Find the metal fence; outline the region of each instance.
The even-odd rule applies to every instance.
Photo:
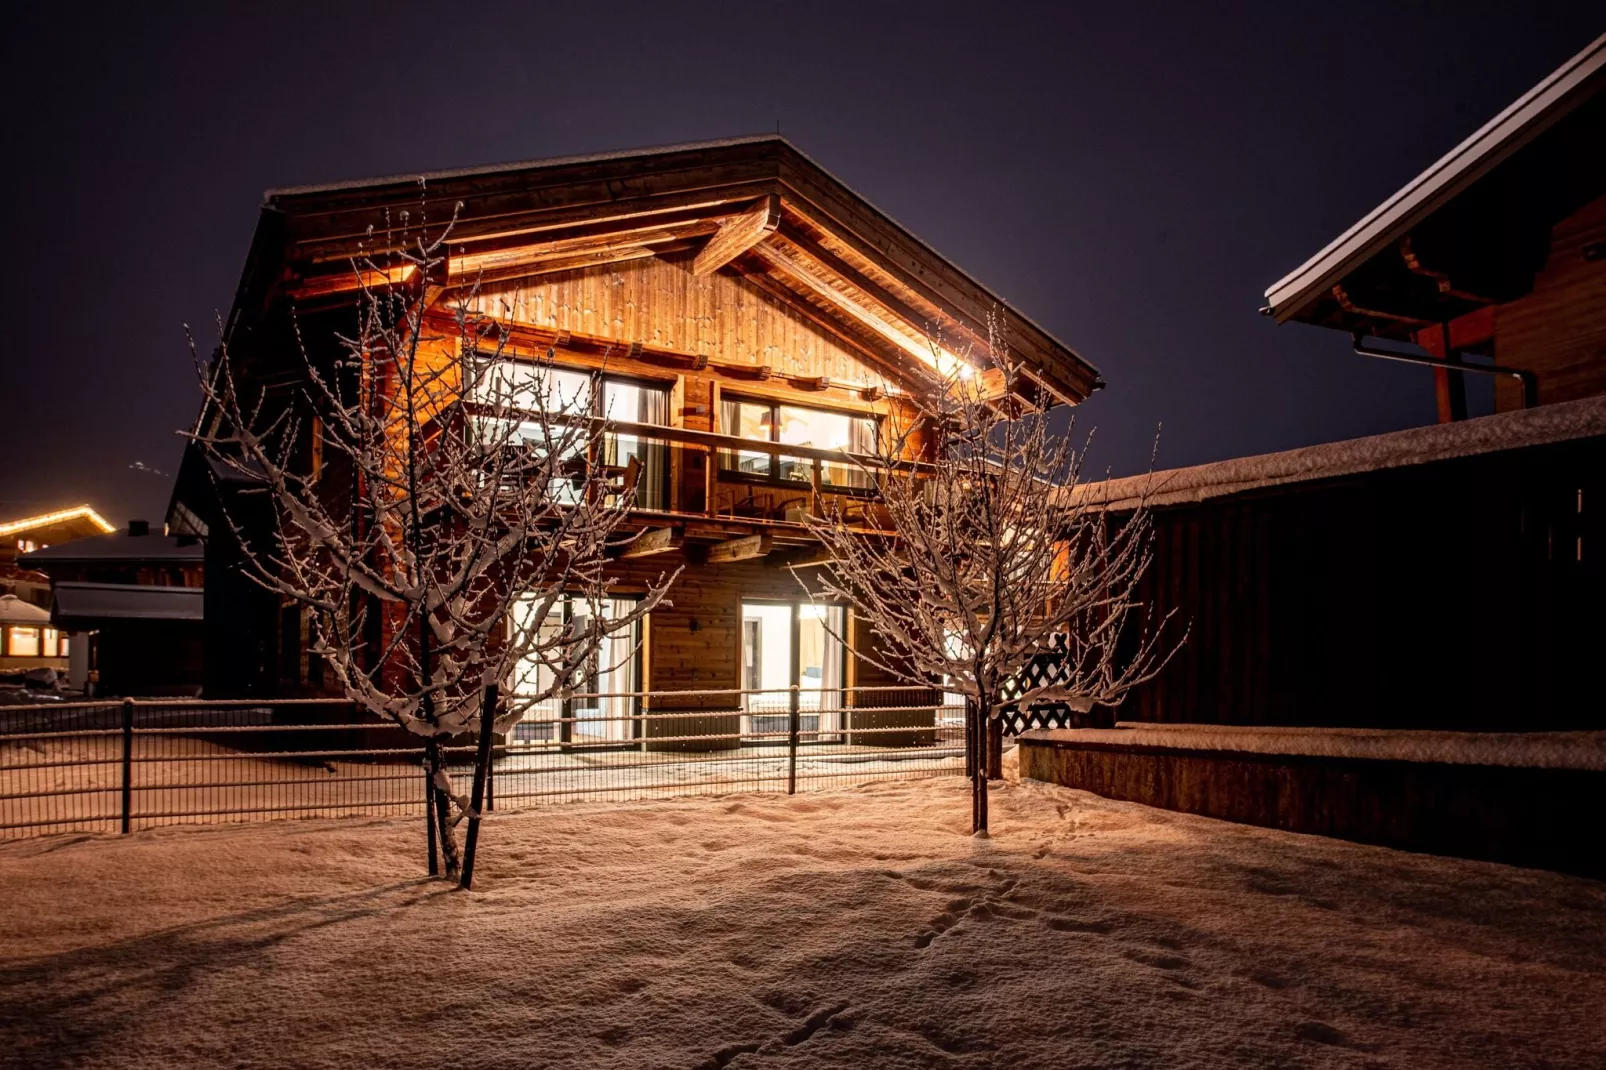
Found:
[[[422,738],[337,700],[207,701],[125,700],[0,708],[0,839],[65,832],[127,832],[161,825],[364,815],[422,815],[425,797]],[[862,781],[963,773],[963,710],[928,690],[903,688],[793,689],[755,691],[728,690],[578,694],[531,711],[494,745],[488,792],[491,809],[597,799],[633,799],[750,791],[801,791]],[[464,737],[447,748],[453,774],[467,791],[475,747]]]

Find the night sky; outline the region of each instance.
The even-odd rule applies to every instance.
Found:
[[[1588,42],[1603,29],[1599,4],[964,4],[520,4],[452,17],[470,4],[377,5],[364,14],[329,2],[214,13],[155,13],[155,5],[36,5],[9,13],[3,39],[5,292],[12,294],[0,429],[0,518],[87,500],[113,519],[160,518],[198,397],[182,325],[214,341],[214,313],[230,304],[264,188],[699,140],[779,129],[802,150],[1082,353],[1111,385],[1082,407],[1081,421],[1098,427],[1097,461],[1121,475],[1145,467],[1157,423],[1165,468],[1432,422],[1434,393],[1428,371],[1350,356],[1345,335],[1301,326],[1276,327],[1256,313],[1265,289]]]

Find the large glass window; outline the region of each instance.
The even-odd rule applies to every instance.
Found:
[[[12,626],[9,630],[9,637],[7,653],[12,656],[25,657],[38,657],[40,653],[40,628],[18,627]]]
[[[828,410],[734,398],[722,399],[721,426],[725,434],[789,445],[866,454],[874,453],[876,446],[876,426],[873,418]],[[725,450],[720,453],[720,467],[727,472],[774,481],[810,483],[814,461],[809,458],[772,455],[755,451]],[[831,486],[864,488],[871,484],[867,474],[851,461],[822,460],[821,482]]]
[[[640,691],[640,621],[605,638],[575,672],[567,686],[528,710],[513,732],[516,739],[583,744],[611,744],[631,741],[639,736],[639,698],[632,693]],[[592,606],[582,599],[562,598],[538,624],[532,618],[540,606],[532,599],[514,606],[513,629],[520,630],[535,626],[543,642],[560,638],[566,631],[576,635],[587,629]],[[516,667],[511,689],[515,696],[532,696],[554,690],[555,671],[535,658],[525,658]],[[613,598],[599,603],[605,620],[625,617],[634,609],[635,599]]]
[[[573,416],[599,416],[618,422],[664,426],[669,424],[669,390],[666,386],[534,362],[500,359],[477,375],[475,398],[482,403]],[[669,474],[668,443],[633,432],[611,432],[604,437],[602,462],[619,481],[636,465],[635,504],[643,509],[666,509],[668,505]],[[537,444],[543,436],[538,422],[526,421],[518,427],[525,443]],[[554,494],[564,501],[573,497],[574,487],[560,482],[554,486]],[[578,460],[578,448],[571,459]]]

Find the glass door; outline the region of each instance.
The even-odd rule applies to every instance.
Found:
[[[802,602],[743,601],[742,606],[742,688],[759,693],[744,695],[742,734],[750,743],[786,744],[789,738],[794,685],[796,690],[800,739],[807,741],[835,741],[840,738],[845,667],[844,612],[842,607]]]

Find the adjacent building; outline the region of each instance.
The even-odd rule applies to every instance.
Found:
[[[1120,514],[1144,499],[1155,509],[1156,559],[1144,593],[1192,622],[1192,636],[1162,676],[1133,695],[1122,716],[1151,721],[1497,729],[1605,727],[1606,560],[1606,40],[1601,37],[1266,292],[1269,317],[1345,331],[1362,354],[1427,366],[1401,369],[1401,389],[1435,385],[1441,424],[1085,487],[1089,499]],[[1475,375],[1495,378],[1495,413],[1468,420],[1464,379]]]
[[[123,529],[30,550],[19,559],[22,566],[48,577],[51,595],[49,618],[52,633],[62,637],[62,659],[69,687],[103,696],[195,696],[202,680],[204,550],[197,537],[156,534],[145,520],[133,520]]]

